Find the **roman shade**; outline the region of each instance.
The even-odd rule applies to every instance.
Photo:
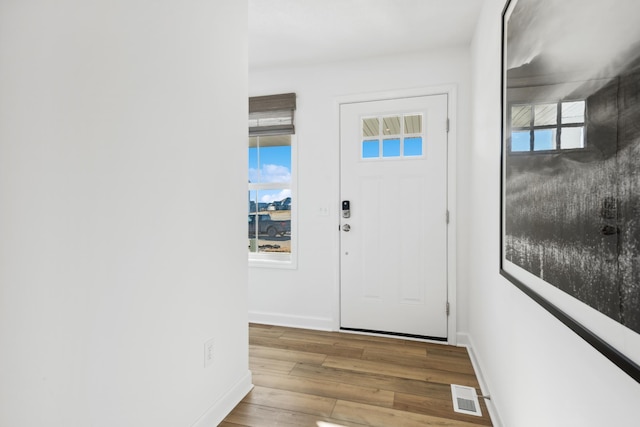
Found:
[[[294,112],[296,108],[296,97],[295,93],[282,94],[253,97],[249,97],[249,136],[260,136],[290,134],[295,134],[294,121]]]

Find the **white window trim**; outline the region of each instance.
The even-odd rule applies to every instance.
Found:
[[[291,134],[291,179],[290,183],[291,193],[291,254],[273,253],[248,253],[248,264],[250,268],[266,268],[289,269],[297,269],[298,238],[297,213],[298,198],[297,189],[297,171],[298,167],[297,144],[297,135]],[[274,187],[281,188],[283,184],[277,183],[273,183]]]

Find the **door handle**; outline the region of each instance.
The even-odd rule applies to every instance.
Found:
[[[342,226],[342,230],[346,232],[349,232],[350,230],[350,226],[349,224],[345,224]]]

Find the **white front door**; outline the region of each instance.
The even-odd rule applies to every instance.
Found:
[[[447,337],[447,94],[378,101],[340,104],[341,183],[341,200],[349,204],[350,216],[341,215],[341,328],[411,335],[443,339]]]

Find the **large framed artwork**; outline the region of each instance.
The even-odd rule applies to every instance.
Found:
[[[633,378],[640,383],[640,24],[640,2],[625,0],[509,0],[503,12],[502,104],[501,274],[532,298]]]

